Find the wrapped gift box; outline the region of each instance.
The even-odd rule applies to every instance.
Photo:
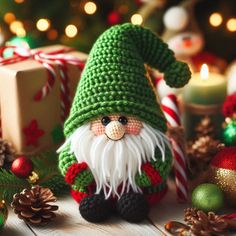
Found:
[[[0,67],[0,99],[1,121],[2,137],[12,142],[18,154],[32,154],[47,150],[57,146],[63,141],[62,126],[63,121],[62,116],[61,99],[61,83],[58,65],[54,63],[53,66],[55,73],[55,81],[51,89],[45,97],[40,100],[35,100],[36,95],[45,85],[48,82],[49,72],[43,64],[32,58],[26,60],[1,66]],[[66,64],[66,73],[68,77],[68,85],[69,91],[66,95],[72,101],[80,77],[81,71],[76,65]],[[60,50],[66,47],[59,45],[50,46],[38,49],[44,53],[48,53]],[[82,60],[80,61],[85,61],[87,57],[85,54],[75,51],[71,51],[64,54]]]

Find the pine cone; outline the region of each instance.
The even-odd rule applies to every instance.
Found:
[[[220,144],[220,140],[216,140],[209,136],[202,136],[204,137],[199,137],[196,141],[188,143],[191,145],[189,149],[189,154],[193,155],[194,157],[195,158],[200,159],[203,161],[207,161],[211,160],[213,154],[213,157],[218,151],[218,145]]]
[[[227,224],[223,217],[215,214],[216,213],[210,212],[207,214],[200,210],[197,210],[193,208],[189,208],[185,210],[185,219],[186,223],[190,226],[191,232],[199,236],[221,236],[225,235],[227,227]]]
[[[14,210],[14,213],[16,213],[20,219],[24,220],[26,223],[38,225],[47,223],[53,219],[56,215],[55,215],[54,211],[58,210],[58,206],[47,204],[50,202],[54,202],[57,200],[49,188],[44,188],[40,186],[36,185],[37,186],[34,186],[30,189],[24,189],[21,193],[15,194],[13,198],[13,203],[12,201],[11,206]]]
[[[195,130],[197,137],[206,136],[206,135],[209,136],[214,137],[215,135],[215,128],[213,123],[210,117],[207,116],[203,118],[196,127]]]
[[[4,164],[5,159],[7,161],[13,161],[15,151],[14,150],[11,144],[12,143],[10,143],[6,140],[0,139],[0,166],[1,168]]]
[[[199,211],[195,208],[186,208],[188,209],[184,209],[184,220],[188,225],[192,225],[194,221],[198,218],[197,211]]]
[[[219,145],[221,144],[219,140],[216,140],[210,136],[203,136],[194,141],[189,141],[187,144],[187,153],[188,159],[190,163],[190,168],[193,173],[199,173],[207,168],[210,162],[215,155],[219,150]]]

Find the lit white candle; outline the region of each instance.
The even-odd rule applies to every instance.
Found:
[[[183,97],[186,104],[212,105],[213,104],[222,104],[225,99],[226,95],[227,87],[227,81],[223,75],[215,73],[209,73],[208,66],[205,64],[203,64],[200,73],[195,73],[188,84],[184,89]]]

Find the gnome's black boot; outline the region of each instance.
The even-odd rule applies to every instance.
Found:
[[[121,217],[126,220],[130,222],[139,222],[143,220],[147,217],[149,210],[149,206],[147,201],[144,195],[139,193],[135,193],[131,192],[133,193],[127,193],[122,195],[120,199],[118,200],[117,205],[117,210]]]
[[[86,197],[80,202],[79,210],[82,217],[86,220],[90,222],[101,222],[105,220],[111,215],[112,209],[111,203],[110,200],[105,200],[105,197],[102,195],[94,194],[94,195]]]

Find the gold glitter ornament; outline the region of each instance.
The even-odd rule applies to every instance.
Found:
[[[236,147],[229,147],[221,150],[213,159],[210,165],[209,172],[209,181],[219,186],[223,191],[225,195],[226,201],[229,205],[236,207]]]
[[[236,171],[213,167],[211,165],[210,170],[210,180],[211,182],[216,184],[217,185],[222,189],[225,195],[226,199],[229,204],[235,206],[236,208]]]

